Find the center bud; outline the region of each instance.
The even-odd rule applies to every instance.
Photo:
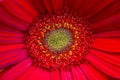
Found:
[[[64,28],[57,28],[59,29],[54,29],[49,32],[46,33],[44,41],[45,41],[46,46],[50,51],[55,52],[55,53],[64,51],[69,48],[72,41],[72,39],[71,32],[68,30]]]

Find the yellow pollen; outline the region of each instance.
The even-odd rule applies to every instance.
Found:
[[[55,58],[55,56],[51,56],[51,58]]]
[[[57,59],[60,59],[60,57],[57,57]]]
[[[45,53],[48,52],[44,50],[41,52]]]
[[[69,55],[72,55],[72,51],[69,51]]]
[[[42,37],[44,38],[44,34],[45,33],[41,32]]]
[[[75,34],[78,34],[78,31],[75,31]]]
[[[61,27],[62,27],[61,23],[58,23],[58,26]]]
[[[75,46],[79,45],[78,44],[76,39],[75,42]]]
[[[49,56],[51,55],[48,53],[44,55]]]
[[[43,49],[45,48],[41,45],[40,48]]]
[[[46,29],[43,29],[43,32],[46,32]]]
[[[62,57],[62,54],[59,55]]]
[[[46,27],[44,28],[49,30],[51,26],[44,26]]]
[[[37,41],[39,45],[43,44],[38,40],[39,41]]]

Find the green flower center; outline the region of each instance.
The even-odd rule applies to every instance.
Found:
[[[71,34],[70,31],[63,28],[58,28],[60,29],[51,30],[53,31],[48,32],[45,39],[46,43],[46,44],[51,51],[56,51],[54,52],[58,51],[57,52],[62,50],[62,51],[68,47],[69,47],[72,40],[71,38]]]

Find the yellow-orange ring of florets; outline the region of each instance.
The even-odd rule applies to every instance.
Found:
[[[92,41],[91,37],[91,33],[86,26],[87,25],[84,20],[81,19],[83,18],[80,18],[72,16],[72,14],[71,14],[66,13],[58,16],[54,15],[50,16],[45,16],[45,18],[41,19],[38,20],[35,25],[33,25],[29,31],[29,35],[27,37],[26,42],[28,51],[30,55],[33,59],[35,64],[36,65],[45,69],[52,70],[60,69],[64,69],[64,70],[68,69],[73,65],[81,64],[82,60],[87,53],[88,53],[88,49],[90,48],[90,44]],[[57,29],[59,28],[64,28],[70,30],[72,32],[72,36],[73,40],[71,45],[70,45],[69,49],[68,49],[64,52],[60,53],[56,55],[49,51],[49,49],[45,46],[44,41],[45,34],[53,29]]]

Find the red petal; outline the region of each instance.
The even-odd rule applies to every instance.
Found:
[[[38,12],[42,14],[46,14],[47,11],[44,5],[42,0],[33,0],[33,6],[36,8]]]
[[[1,69],[0,76],[0,80],[4,74],[10,69],[11,69],[11,67],[7,67],[9,68]]]
[[[64,0],[52,0],[52,4],[54,11],[61,10],[63,8],[63,4]]]
[[[19,32],[8,31],[0,30],[0,37],[15,38],[23,38],[24,36],[24,34]]]
[[[18,49],[20,49],[24,48],[24,44],[15,44],[11,45],[0,45],[0,53],[6,51]]]
[[[29,12],[28,13],[26,9],[22,7],[23,6],[19,4],[19,1],[11,0],[12,1],[6,0],[2,3],[5,8],[11,13],[17,17],[29,23],[31,23],[33,18],[33,16],[31,16]],[[28,7],[31,9],[32,9],[32,7]],[[29,2],[26,2],[27,5]]]
[[[17,80],[29,80],[29,79],[31,75],[34,71],[36,68],[37,67],[32,66],[30,67],[29,68],[29,69],[25,71],[22,75],[17,78]]]
[[[103,60],[115,65],[120,67],[120,55],[118,54],[119,55],[115,54],[106,53],[101,51],[95,50],[90,50],[90,53]]]
[[[0,16],[0,22],[5,24],[8,25],[10,25],[8,26],[14,29],[23,30],[23,31],[27,29],[28,27],[28,23],[24,22],[21,20],[20,20],[12,15],[8,12],[2,7],[0,7],[0,14],[3,14],[1,15]]]
[[[90,10],[94,7],[91,6],[95,6],[97,2],[98,3],[100,1],[92,0],[85,0],[87,1],[81,0],[76,0],[75,4],[74,2],[74,7],[72,6],[74,9],[74,10],[77,14],[78,15],[83,17],[87,17],[88,16],[88,12],[86,11],[92,11]],[[88,4],[85,3],[90,3]],[[72,3],[71,2],[71,4],[72,4]]]
[[[51,80],[60,80],[60,75],[59,71],[52,71],[51,74]]]
[[[95,39],[94,40],[94,41],[92,45],[93,48],[94,46],[94,48],[106,51],[113,52],[120,52],[120,39],[107,39],[101,38],[97,38]]]
[[[29,15],[33,18],[38,16],[38,13],[33,4],[30,0],[17,0],[19,1],[14,1],[18,3],[19,7],[21,7],[27,14],[28,12],[28,16]]]
[[[0,22],[0,32],[13,32],[17,34],[18,33],[24,34],[18,29],[12,27],[12,26],[5,24],[7,23],[4,24]],[[5,34],[0,34],[0,35],[4,35]],[[7,36],[9,36],[8,33]]]
[[[120,13],[116,14],[114,14],[114,15],[108,18],[104,19],[103,19],[100,21],[95,23],[91,26],[91,30],[92,30],[94,34],[97,33],[99,33],[105,31],[110,31],[111,29],[111,31],[115,30],[120,29],[119,25],[120,26],[119,22],[120,20],[120,14],[119,16]]]
[[[72,80],[72,76],[70,72],[71,71],[61,71],[61,79],[64,80]]]
[[[95,56],[91,54],[88,54],[86,57],[87,60],[97,68],[108,75],[113,77],[116,78],[120,79],[120,68],[117,67],[110,64],[106,62],[101,59],[100,59]]]
[[[86,2],[83,0],[73,0],[75,1],[71,0],[65,0],[64,5],[64,7],[68,7],[69,9],[75,13],[75,16],[77,13],[77,17],[79,14],[81,16],[79,12],[82,10],[83,10],[84,7],[82,6],[85,5]]]
[[[37,68],[31,75],[29,80],[50,80],[50,72],[45,70],[43,70],[39,68]]]
[[[86,76],[85,76],[80,67],[73,67],[72,70],[73,80],[87,80]]]
[[[51,12],[53,12],[52,1],[48,0],[43,0],[43,3],[44,7],[48,10],[46,11],[50,13]]]
[[[107,78],[101,73],[99,71],[89,64],[81,64],[80,66],[83,71],[87,77],[88,79],[89,80],[107,80]]]
[[[8,52],[0,53],[0,68],[4,68],[10,66],[23,60],[27,58],[27,54],[26,50],[16,50]]]
[[[82,0],[79,0],[79,1],[78,0],[74,0],[74,1],[73,0],[64,0],[64,7],[68,7],[68,8],[73,9],[75,7],[74,5],[75,5],[76,2],[76,7],[79,3],[81,3]],[[79,8],[77,7],[77,8]],[[73,4],[72,4],[73,3]],[[77,3],[78,3],[78,4]],[[71,4],[72,4],[72,5]],[[73,6],[74,6],[74,7]]]
[[[119,38],[120,36],[120,29],[119,29],[117,30],[116,30],[105,32],[94,34],[94,37],[99,38]]]
[[[4,37],[0,37],[0,43],[3,44],[7,44],[20,43],[24,43],[24,39],[22,38],[10,38],[6,37],[8,38]]]
[[[120,11],[120,6],[119,5],[120,5],[120,3],[119,0],[104,0],[104,1],[99,0],[102,2],[102,4],[101,3],[100,4],[98,3],[98,4],[96,4],[96,6],[94,6],[96,9],[94,10],[92,16],[89,18],[91,23],[94,23],[97,22],[111,16],[114,15],[117,13],[119,14]],[[96,7],[97,7],[97,8]],[[93,9],[94,9],[94,8]],[[97,9],[98,9],[98,10]],[[96,10],[96,11],[95,11]],[[95,12],[94,11],[95,11]],[[97,13],[96,13],[97,12]]]
[[[14,80],[26,71],[32,64],[31,60],[29,59],[27,59],[23,61],[15,66],[5,73],[1,79],[2,80]]]
[[[114,0],[103,0],[105,1],[97,0],[98,1],[94,0],[88,4],[90,4],[88,7],[90,8],[86,8],[88,9],[84,12],[83,16],[89,16],[87,17],[96,16],[96,14],[100,13],[105,7],[114,2]],[[88,1],[89,1],[90,0],[88,0]],[[86,6],[87,6],[87,5],[86,4]],[[91,19],[92,21],[92,18]]]

